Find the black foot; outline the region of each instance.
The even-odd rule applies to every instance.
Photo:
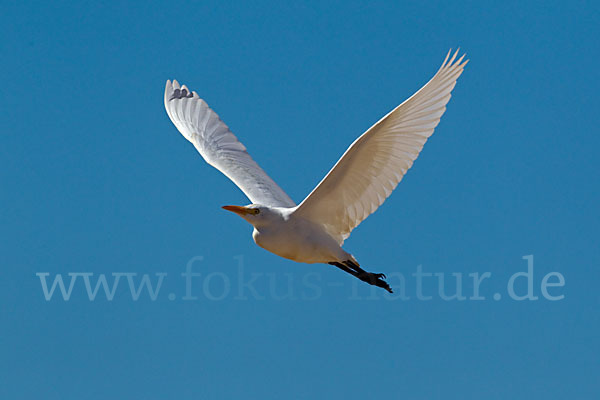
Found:
[[[370,284],[380,287],[384,289],[390,293],[394,293],[393,292],[388,283],[382,280],[386,278],[385,274],[377,273],[364,272],[356,276],[361,280]]]
[[[365,282],[382,288],[390,293],[394,293],[393,292],[389,285],[382,279],[386,279],[385,274],[379,273],[372,273],[362,270],[359,265],[352,261],[347,261],[343,263],[335,262],[330,262],[329,264],[333,265],[350,274]]]

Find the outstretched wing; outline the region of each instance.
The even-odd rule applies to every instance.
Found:
[[[167,81],[164,98],[165,108],[172,122],[183,135],[187,139],[195,146],[206,162],[220,171],[235,183],[253,203],[267,206],[288,207],[294,207],[295,203],[290,198],[260,167],[248,154],[245,147],[221,120],[217,114],[194,92],[190,92],[185,85],[181,86],[175,81]]]
[[[294,214],[320,224],[341,244],[350,234],[352,230],[379,207],[392,192],[418,156],[424,144],[432,134],[445,110],[456,82],[468,60],[463,63],[464,55],[456,61],[458,50],[448,62],[449,52],[440,69],[428,83],[412,96],[380,120],[355,141],[326,176],[298,207]]]

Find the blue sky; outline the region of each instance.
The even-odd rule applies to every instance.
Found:
[[[27,399],[168,399],[278,398],[531,399],[596,398],[600,389],[599,337],[600,225],[598,78],[600,9],[595,2],[228,2],[60,2],[4,2],[0,18],[3,88],[0,92],[1,178],[0,398]],[[446,114],[411,170],[387,202],[355,231],[344,246],[369,270],[388,273],[392,286],[399,287],[402,273],[408,299],[390,298],[330,266],[295,264],[254,246],[249,224],[219,208],[226,204],[247,204],[244,195],[217,171],[209,167],[169,122],[162,100],[165,80],[175,78],[199,93],[232,129],[263,168],[299,203],[360,133],[423,85],[434,74],[449,49],[459,46],[471,60],[455,89]],[[419,267],[427,273],[442,273],[452,294],[453,273],[462,275],[462,292],[472,297],[474,285],[468,274],[491,273],[480,289],[485,300],[445,300],[438,295],[436,276],[427,278],[422,289],[432,300],[418,300],[414,275]],[[527,255],[533,255],[532,285],[537,301],[511,299],[506,288],[512,274],[527,271]],[[59,274],[79,273],[68,302],[56,292],[47,302],[38,273],[47,273],[48,285]],[[113,273],[123,273],[111,302],[101,290],[91,302],[83,283],[104,274],[113,283]],[[140,281],[145,273],[153,284],[164,278],[154,301],[144,288],[135,302],[126,284]],[[565,297],[555,302],[542,297],[541,282],[552,271],[564,276],[564,286],[549,288],[549,293]],[[199,276],[191,278],[193,300],[186,297],[184,272],[188,263]],[[528,287],[521,276],[514,291],[522,295]]]

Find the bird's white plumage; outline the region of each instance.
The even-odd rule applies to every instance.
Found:
[[[167,81],[164,97],[165,108],[171,120],[184,137],[192,143],[208,164],[212,165],[233,181],[253,203],[274,207],[294,207],[295,203],[290,198],[260,167],[248,154],[245,147],[221,120],[217,114],[194,91],[190,92],[185,85],[181,86],[175,81]]]
[[[453,89],[467,62],[462,62],[464,56],[456,61],[457,51],[450,60],[448,55],[438,72],[425,86],[375,124],[355,141],[326,176],[298,207],[294,214],[322,225],[329,234],[341,245],[355,227],[378,208],[392,192],[418,156],[424,144],[433,132],[445,110]]]
[[[250,206],[226,206],[222,208],[236,213],[254,226],[253,239],[260,246],[273,253],[299,262],[332,264],[362,280],[392,292],[383,274],[375,274],[362,270],[353,256],[340,247],[353,229],[378,208],[392,192],[416,159],[444,113],[452,91],[467,62],[457,58],[458,50],[450,59],[450,52],[436,74],[424,87],[381,119],[354,142],[326,176],[298,207],[285,193],[252,159],[229,129],[198,95],[175,82],[167,81],[164,100],[168,115],[177,128],[197,149],[206,161],[218,169],[236,183],[254,204]]]

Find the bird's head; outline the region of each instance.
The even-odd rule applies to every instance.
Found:
[[[277,215],[271,208],[254,204],[246,206],[237,206],[233,205],[223,206],[222,208],[228,211],[234,212],[241,217],[251,224],[256,227],[260,225],[263,225],[274,219]]]

